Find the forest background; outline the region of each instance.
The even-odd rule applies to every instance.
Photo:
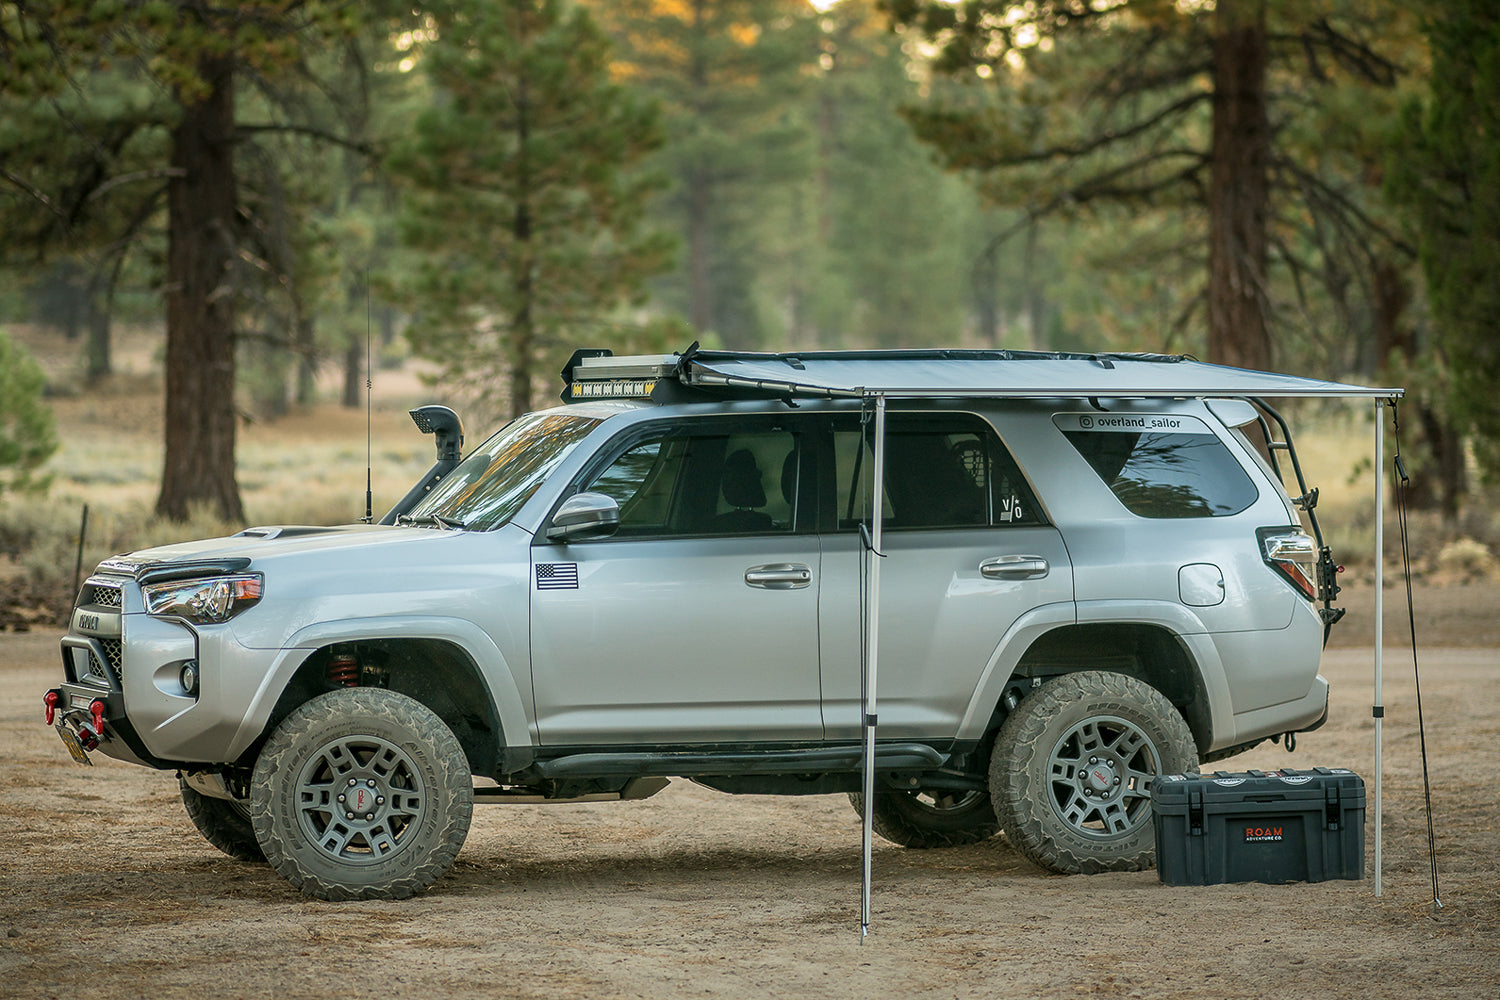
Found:
[[[884,346],[1188,353],[1206,360],[1408,387],[1400,415],[1415,501],[1492,568],[1493,475],[1500,470],[1500,337],[1500,120],[1500,12],[1483,0],[1426,5],[1410,0],[822,0],[447,0],[425,3],[254,0],[226,6],[158,0],[0,4],[0,541],[13,554],[39,545],[69,515],[48,499],[59,400],[120,392],[115,358],[124,335],[159,343],[162,461],[146,523],[180,534],[184,521],[244,523],[236,435],[249,423],[294,419],[334,389],[343,407],[361,409],[375,367],[414,366],[477,427],[552,399],[560,363],[578,345],[641,353],[704,345],[772,351]],[[27,348],[77,360],[44,376]]]

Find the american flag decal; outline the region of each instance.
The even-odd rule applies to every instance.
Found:
[[[577,563],[540,563],[535,566],[536,585],[539,590],[579,589]]]

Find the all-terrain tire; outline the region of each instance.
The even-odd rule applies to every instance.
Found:
[[[1154,865],[1154,832],[1150,809],[1150,785],[1159,774],[1196,772],[1198,764],[1194,740],[1181,714],[1159,691],[1137,678],[1111,672],[1088,671],[1055,677],[1024,698],[1004,721],[994,741],[989,780],[998,820],[1013,846],[1028,859],[1049,870],[1069,874],[1143,870]]]
[[[875,796],[872,815],[874,831],[887,840],[905,847],[918,849],[965,846],[981,842],[994,836],[1000,828],[988,793],[980,791],[940,790],[878,791]],[[864,816],[864,794],[851,791],[849,798],[856,812]]]
[[[265,862],[265,855],[256,838],[251,821],[248,807],[237,802],[203,795],[191,787],[179,775],[179,788],[186,812],[195,827],[208,842],[225,854],[238,860],[250,862]]]
[[[472,780],[463,750],[449,728],[429,708],[404,695],[378,688],[350,688],[324,694],[297,708],[278,726],[260,753],[251,780],[251,819],[257,840],[275,870],[304,893],[324,900],[403,899],[430,886],[449,870],[466,838],[472,814]]]

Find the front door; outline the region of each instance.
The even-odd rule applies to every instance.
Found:
[[[781,418],[707,417],[640,429],[621,440],[577,487],[613,496],[622,510],[619,530],[609,538],[560,544],[539,542],[532,549],[532,669],[537,722],[543,746],[599,744],[678,746],[697,743],[794,742],[822,739],[817,623],[820,565],[818,539],[798,499],[806,450],[796,426]]]

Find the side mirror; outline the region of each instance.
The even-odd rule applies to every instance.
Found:
[[[545,535],[549,540],[566,541],[605,537],[614,533],[619,524],[619,506],[613,498],[600,493],[584,492],[569,498],[558,509]]]

